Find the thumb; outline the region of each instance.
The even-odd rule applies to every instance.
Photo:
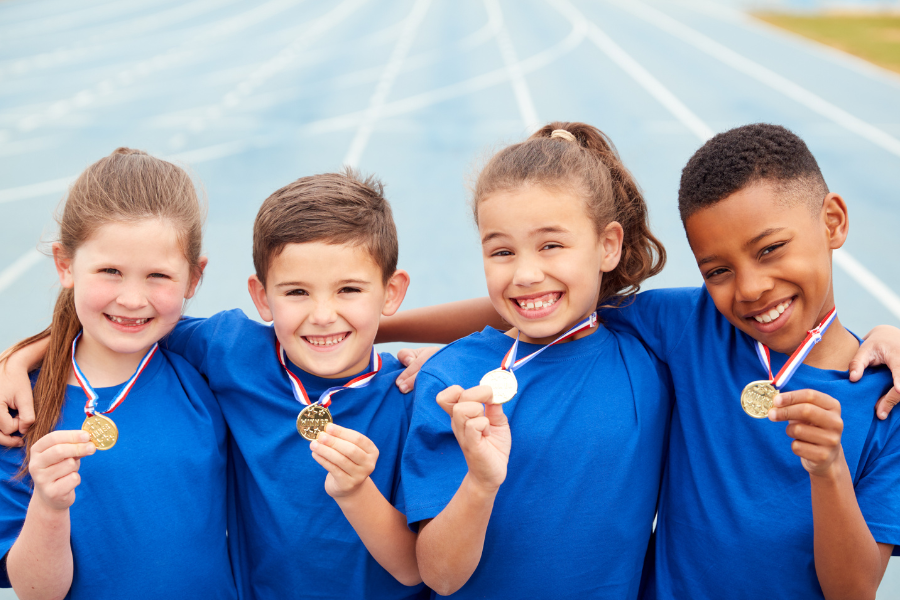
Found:
[[[22,435],[26,434],[35,420],[35,416],[33,402],[33,397],[31,387],[18,393],[16,400],[16,404],[18,411],[19,430]],[[27,398],[23,396],[27,394]]]
[[[895,385],[879,400],[876,406],[876,413],[879,419],[883,420],[887,418],[889,414],[900,401],[900,393]]]
[[[508,424],[508,420],[503,410],[503,404],[498,404],[489,403],[485,405],[485,415],[488,419],[492,427],[493,426],[504,426]]]

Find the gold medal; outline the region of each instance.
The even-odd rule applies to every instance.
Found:
[[[757,418],[766,418],[770,409],[774,407],[773,399],[779,392],[769,381],[761,380],[749,383],[743,390],[740,397],[743,410],[752,417]]]
[[[318,404],[311,404],[302,410],[298,416],[297,421],[297,429],[301,436],[310,441],[314,441],[317,437],[319,433],[323,432],[328,424],[333,422],[332,416],[328,408]]]
[[[116,444],[118,437],[118,431],[114,422],[109,418],[100,414],[95,414],[86,418],[82,426],[82,430],[86,431],[90,434],[92,443],[96,446],[98,450],[107,450],[111,448]]]
[[[480,381],[480,385],[486,385],[492,388],[493,393],[492,404],[500,404],[508,402],[516,395],[518,386],[516,377],[510,370],[499,368],[491,371],[485,374]]]

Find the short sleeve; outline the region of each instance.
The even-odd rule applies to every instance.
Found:
[[[855,484],[857,500],[862,514],[876,542],[895,545],[894,556],[900,556],[900,430],[900,414],[895,417],[892,413],[888,421],[879,421],[874,423],[875,435],[871,435],[867,445],[867,454],[861,474]],[[879,433],[883,434],[883,439],[879,439]]]
[[[207,370],[209,350],[218,325],[214,319],[187,317],[182,317],[172,331],[160,342],[162,347],[169,351],[182,357],[203,375],[208,376]]]
[[[433,518],[442,511],[457,491],[467,472],[465,458],[451,429],[450,416],[435,402],[436,395],[449,386],[436,377],[424,371],[417,376],[415,391],[415,402],[410,430],[403,453],[401,467],[401,479],[404,490],[407,520],[414,532],[418,529],[413,525],[422,520]]]
[[[0,484],[0,554],[3,558],[0,568],[0,587],[11,587],[6,568],[6,556],[21,532],[32,494],[30,479],[27,475],[21,480],[14,479],[24,457],[24,448],[13,448],[0,450],[0,476],[2,480]]]
[[[631,334],[640,340],[659,358],[668,364],[668,358],[680,341],[687,326],[697,309],[700,295],[706,293],[705,288],[674,288],[668,289],[652,290],[640,293],[631,299],[625,301],[621,307],[603,309],[599,316],[612,330]]]

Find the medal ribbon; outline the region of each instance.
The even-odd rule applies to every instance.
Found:
[[[582,330],[595,327],[597,323],[597,314],[595,311],[585,319],[571,328],[554,341],[546,345],[533,353],[518,360],[516,358],[519,341],[519,337],[518,333],[515,342],[505,356],[501,364],[501,369],[513,372],[535,358],[541,353],[552,346],[558,343],[563,342]]]
[[[96,403],[99,396],[90,384],[78,365],[75,358],[75,354],[77,343],[83,333],[83,329],[74,339],[72,345],[72,365],[75,376],[87,397],[87,401],[84,408],[86,416],[89,417],[96,415]],[[132,377],[128,380],[105,411],[98,411],[102,414],[108,414],[113,412],[125,399],[135,384],[138,378],[155,354],[158,348],[158,343],[154,343],[141,361]]]
[[[770,351],[768,347],[757,340],[755,347],[758,356],[762,364],[768,371],[771,385],[780,391],[788,382],[813,348],[822,338],[828,328],[836,317],[836,307],[834,307],[823,319],[817,327],[808,331],[807,336],[776,375],[772,377]]]
[[[336,393],[349,388],[360,388],[368,386],[382,367],[382,360],[373,345],[372,352],[372,358],[373,370],[357,377],[343,385],[330,388],[323,392],[315,403],[327,408],[330,404],[332,396]],[[294,396],[297,401],[304,405],[312,404],[299,377],[288,369],[287,364],[286,351],[276,338],[276,349],[279,360],[289,378]]]

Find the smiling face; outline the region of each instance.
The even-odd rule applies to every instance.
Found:
[[[694,213],[684,222],[687,236],[710,294],[717,308],[734,326],[778,352],[791,354],[805,338],[807,331],[817,326],[834,305],[831,251],[841,246],[846,238],[848,225],[846,205],[839,195],[828,193],[821,208],[814,216],[806,201],[788,201],[772,183],[764,181],[743,188],[721,201]]]
[[[596,310],[603,272],[609,272],[618,264],[622,241],[622,228],[614,221],[599,236],[582,199],[572,193],[535,186],[526,186],[515,190],[496,193],[482,200],[477,207],[485,273],[490,299],[497,312],[520,332],[522,341],[539,344],[550,343],[560,334]]]
[[[385,285],[381,270],[363,245],[309,242],[288,244],[271,262],[266,277],[267,285],[263,286],[256,275],[250,277],[248,284],[251,296],[264,321],[274,321],[275,333],[291,361],[305,371],[320,377],[339,378],[357,374],[367,366],[381,316],[395,313],[405,295],[409,280],[405,271],[397,270]]]
[[[78,360],[98,364],[138,363],[149,348],[173,328],[181,316],[184,300],[193,296],[200,274],[193,275],[174,227],[168,220],[145,219],[134,223],[109,223],[96,230],[91,237],[79,246],[73,258],[65,257],[58,244],[54,246],[54,256],[62,286],[74,289],[75,308],[84,330],[78,348]]]

